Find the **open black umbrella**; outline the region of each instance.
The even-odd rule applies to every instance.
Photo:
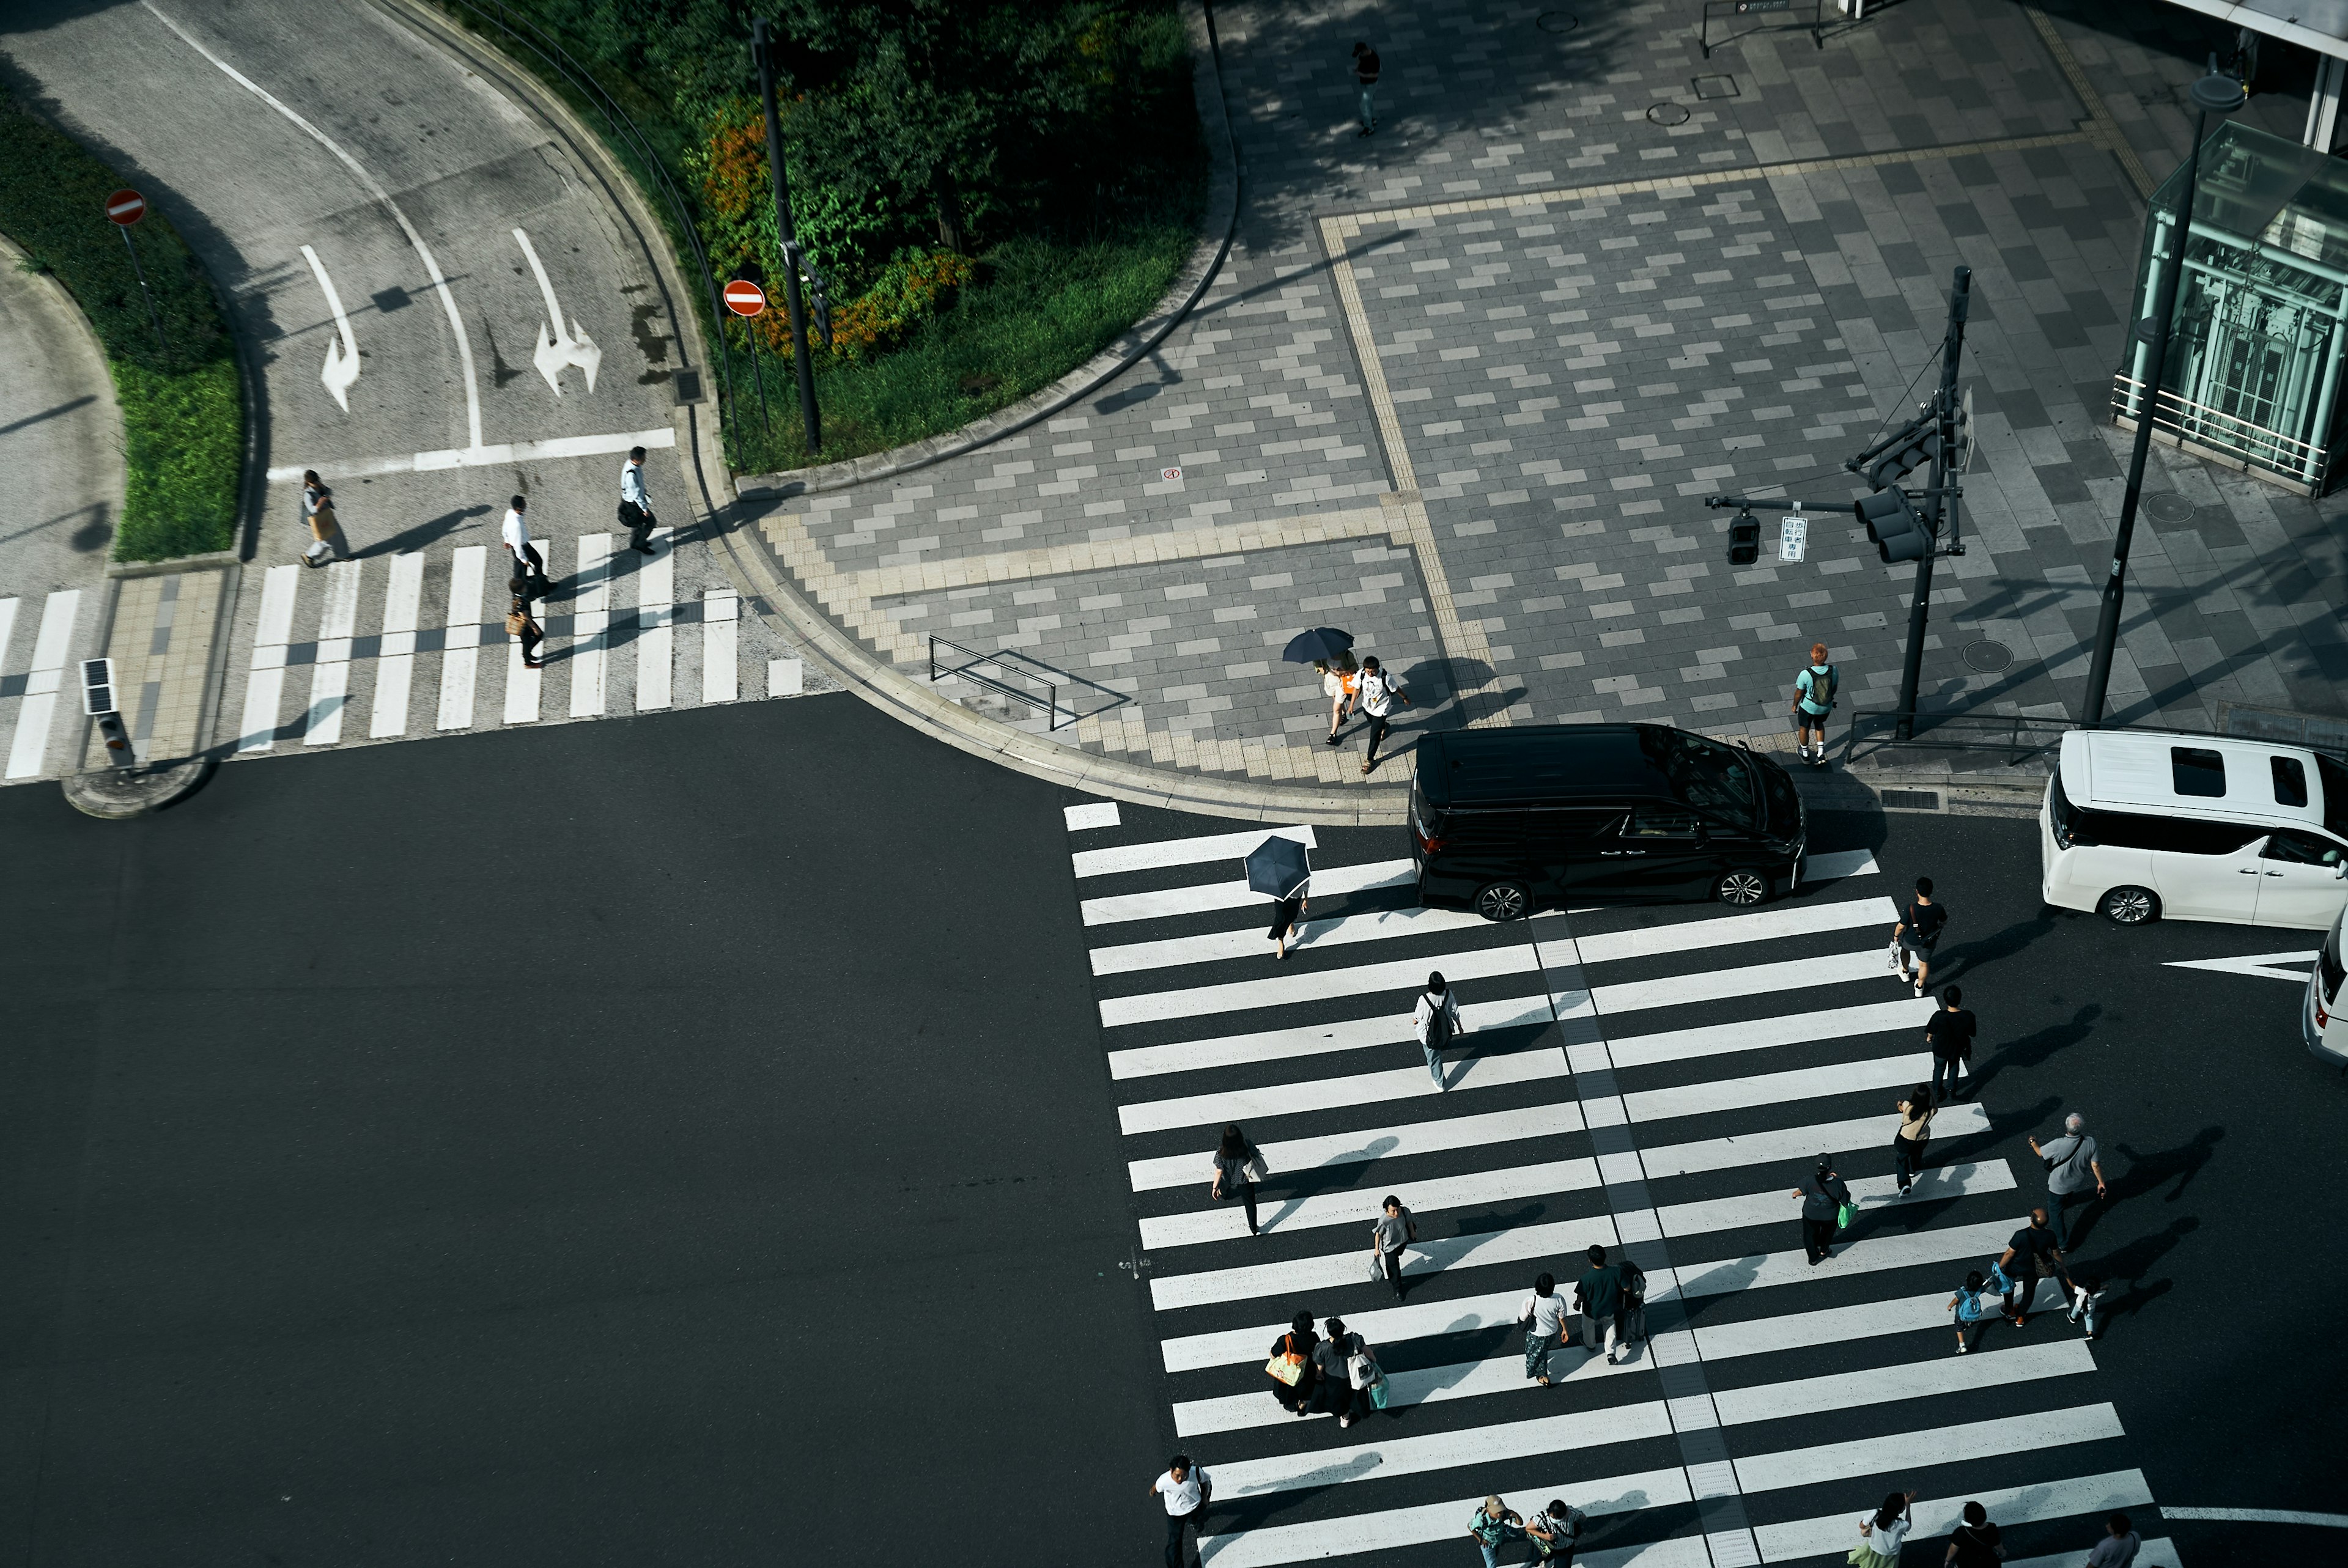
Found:
[[[1283,661],[1292,662],[1308,663],[1319,661],[1332,661],[1353,647],[1354,640],[1350,633],[1332,628],[1316,628],[1299,634],[1289,642],[1283,651]]]
[[[1293,897],[1310,876],[1310,868],[1305,845],[1291,837],[1270,835],[1245,858],[1250,890],[1281,899]]]

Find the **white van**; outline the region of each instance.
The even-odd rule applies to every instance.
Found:
[[[2318,960],[2311,975],[2302,1019],[2303,1037],[2310,1050],[2323,1061],[2348,1068],[2348,1018],[2342,1010],[2348,998],[2348,967],[2343,967],[2343,923],[2348,923],[2348,909],[2342,916],[2336,917],[2318,955]]]
[[[2055,907],[2100,912],[2117,924],[2135,925],[2161,917],[2311,929],[2331,928],[2348,902],[2348,766],[2311,750],[2248,740],[2138,731],[2074,731],[2066,733],[2042,805],[2043,898]]]

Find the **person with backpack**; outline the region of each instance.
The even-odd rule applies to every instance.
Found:
[[[1932,955],[1949,917],[1947,908],[1932,900],[1933,884],[1930,877],[1921,876],[1915,880],[1913,897],[1901,912],[1891,935],[1890,968],[1912,982],[1914,994],[1921,998],[1925,994]]]
[[[1826,765],[1826,729],[1838,690],[1838,671],[1828,660],[1828,647],[1823,642],[1813,644],[1809,651],[1810,665],[1797,674],[1792,714],[1796,724],[1797,755],[1816,765]]]
[[[1829,1157],[1822,1153],[1817,1158],[1815,1172],[1791,1194],[1802,1201],[1803,1244],[1810,1265],[1815,1266],[1828,1259],[1835,1235],[1848,1220],[1846,1212],[1852,1207],[1849,1187],[1833,1170]]]
[[[1403,1254],[1408,1245],[1417,1240],[1415,1220],[1397,1195],[1389,1194],[1382,1199],[1380,1218],[1374,1222],[1371,1250],[1373,1277],[1381,1273],[1399,1299],[1406,1294],[1401,1276]]]
[[[1525,1523],[1526,1534],[1534,1545],[1535,1554],[1532,1563],[1550,1565],[1554,1568],[1570,1568],[1588,1516],[1582,1511],[1570,1507],[1562,1500],[1553,1499]]]
[[[1486,1568],[1499,1568],[1499,1552],[1509,1542],[1525,1539],[1524,1522],[1521,1516],[1508,1509],[1500,1497],[1493,1494],[1474,1511],[1468,1529],[1471,1537],[1478,1542]]]
[[[1428,1071],[1438,1091],[1448,1090],[1443,1072],[1441,1053],[1461,1031],[1461,1020],[1457,1002],[1440,971],[1430,972],[1425,991],[1418,999],[1414,1016],[1414,1031],[1422,1046]]]
[[[1972,1270],[1943,1309],[1953,1313],[1957,1339],[1957,1354],[1967,1354],[1972,1342],[1977,1337],[1986,1311],[1982,1301],[1990,1286],[1981,1271]]]
[[[1895,1106],[1900,1120],[1893,1140],[1894,1169],[1900,1196],[1909,1195],[1930,1136],[1930,1126],[1936,1111],[1931,1084],[1919,1083]]]
[[[1167,1540],[1164,1561],[1168,1568],[1181,1568],[1200,1561],[1195,1549],[1196,1536],[1211,1498],[1211,1482],[1203,1467],[1196,1466],[1187,1454],[1174,1454],[1168,1470],[1154,1480],[1150,1494],[1162,1499],[1168,1521]],[[1191,1552],[1185,1556],[1185,1532],[1191,1533]]]
[[[1601,1324],[1606,1360],[1614,1365],[1622,1326],[1621,1309],[1623,1292],[1622,1276],[1617,1269],[1608,1266],[1606,1247],[1592,1244],[1586,1253],[1590,1266],[1576,1282],[1574,1295],[1582,1320],[1581,1340],[1586,1350],[1595,1353],[1601,1348]]]

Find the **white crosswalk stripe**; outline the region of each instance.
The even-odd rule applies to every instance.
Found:
[[[2027,1340],[1991,1335],[1970,1356],[1953,1356],[1950,1290],[2002,1252],[2031,1201],[1982,1103],[1944,1105],[1910,1192],[1890,1173],[1895,1101],[1931,1074],[1921,1030],[1936,1007],[1889,970],[1881,950],[1897,907],[1843,880],[1879,874],[1865,849],[1811,856],[1799,893],[1756,910],[1565,911],[1509,927],[1412,904],[1407,840],[1272,826],[1210,832],[1152,811],[1071,806],[1066,818],[1089,954],[1175,1429],[1216,1479],[1204,1555],[1220,1568],[1326,1561],[1457,1539],[1484,1491],[1476,1472],[1559,1457],[1560,1472],[1602,1469],[1607,1447],[1721,1428],[1727,1459],[1531,1489],[1520,1509],[1557,1494],[1598,1515],[1640,1513],[1712,1496],[1748,1498],[1753,1527],[1691,1537],[1684,1515],[1624,1522],[1578,1561],[1601,1568],[1706,1568],[1846,1552],[1849,1518],[1786,1520],[1821,1484],[1878,1495],[1920,1471],[1954,1501],[1917,1507],[1919,1534],[1945,1533],[1965,1497],[1980,1495],[2001,1522],[2074,1518],[2149,1500],[2125,1460],[2121,1414],[2093,1396],[2096,1358],[2049,1288]],[[1545,1365],[1570,1399],[1528,1378],[1517,1315],[1537,1271],[1570,1291],[1587,1247],[1627,1245],[1645,1263],[1652,1336],[1619,1364],[1568,1337]],[[1342,1316],[1390,1365],[1383,1411],[1345,1432],[1317,1408],[1300,1424],[1260,1368],[1296,1308]],[[1278,964],[1240,862],[1275,833],[1313,846],[1314,913]],[[1857,1215],[1820,1262],[1798,1246],[1797,1184],[1822,1149],[1843,1169]],[[1458,988],[1462,1019],[1438,1089],[1422,1063],[1409,1011],[1431,968]],[[1248,1214],[1209,1194],[1220,1128],[1239,1123],[1268,1169]],[[1371,1222],[1388,1192],[1409,1205],[1419,1233],[1400,1255],[1405,1297],[1396,1301],[1372,1253]],[[1965,1478],[2021,1457],[2045,1480],[2004,1492]],[[1776,1358],[1850,1346],[1873,1347],[1859,1370]],[[1693,1393],[1664,1394],[1656,1371],[1718,1364]]]

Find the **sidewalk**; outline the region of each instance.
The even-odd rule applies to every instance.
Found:
[[[1326,712],[1309,670],[1278,663],[1279,647],[1305,625],[1344,626],[1421,699],[1396,728],[1639,718],[1783,745],[1787,682],[1813,639],[1833,646],[1849,705],[1888,708],[1897,689],[1911,569],[1882,567],[1858,530],[1815,511],[1808,562],[1733,571],[1705,494],[1770,487],[1844,505],[1855,488],[1840,467],[1936,363],[1950,268],[1975,272],[1966,365],[1982,447],[1967,483],[1966,556],[1941,565],[1926,656],[1926,705],[2060,717],[2077,697],[2126,459],[2107,404],[2144,219],[2138,172],[2166,175],[2187,135],[2172,91],[2199,68],[2173,38],[2123,39],[1998,0],[1956,0],[1937,8],[1893,7],[1814,46],[1805,30],[1757,29],[1703,57],[1684,6],[1589,11],[1565,34],[1494,6],[1385,14],[1379,133],[1355,136],[1347,56],[1357,25],[1327,9],[1219,7],[1225,85],[1245,176],[1240,231],[1227,264],[1191,318],[1125,376],[1045,424],[960,457],[873,485],[744,497],[774,563],[865,655],[923,682],[930,635],[1020,651],[1128,694],[1130,702],[1035,743],[1232,784],[1363,788],[1354,758],[1317,743]],[[2155,447],[2112,694],[2116,719],[2209,727],[2219,702],[2340,712],[2340,501],[2312,503]],[[2250,116],[2294,134],[2304,100],[2266,96]]]

